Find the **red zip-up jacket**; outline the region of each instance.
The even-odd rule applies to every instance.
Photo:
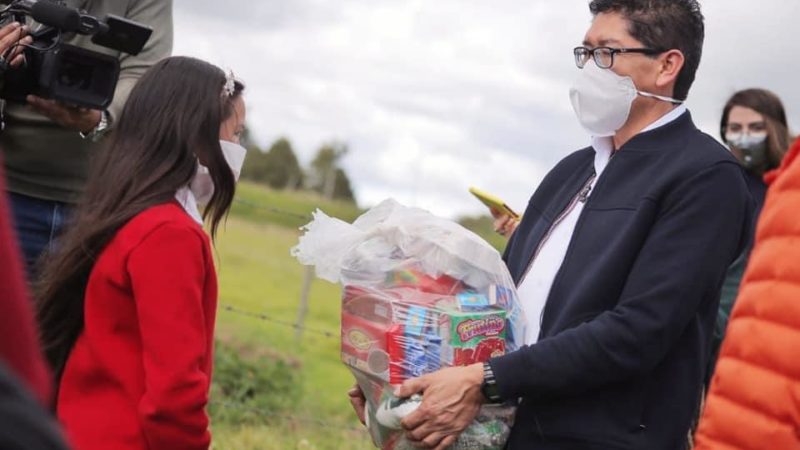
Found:
[[[210,443],[209,422],[206,410],[212,370],[213,335],[217,300],[217,282],[209,239],[201,227],[176,203],[167,203],[146,210],[135,217],[120,230],[100,255],[89,278],[85,299],[85,326],[66,362],[58,393],[57,414],[66,429],[68,437],[77,450],[184,450],[207,449]]]

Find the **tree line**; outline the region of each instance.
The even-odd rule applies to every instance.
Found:
[[[253,141],[250,133],[246,129],[241,139],[242,145],[249,149],[241,175],[243,179],[279,190],[315,191],[326,198],[356,203],[355,197],[349,177],[340,165],[349,150],[346,144],[339,142],[330,142],[322,145],[308,166],[303,169],[290,142],[286,137],[278,138],[267,150],[262,149]]]

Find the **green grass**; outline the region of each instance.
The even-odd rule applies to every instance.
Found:
[[[278,191],[267,189],[255,184],[241,181],[237,187],[236,201],[233,206],[232,215],[259,223],[270,223],[284,227],[296,229],[299,225],[309,221],[312,212],[319,208],[329,215],[351,222],[363,212],[354,205],[346,202],[323,200],[318,194],[302,191]]]
[[[310,291],[310,302],[305,324],[309,329],[333,333],[333,338],[306,331],[299,342],[292,327],[224,310],[226,306],[264,315],[279,322],[291,324],[296,321],[303,278],[307,271],[289,255],[289,251],[297,242],[300,226],[310,221],[310,213],[319,207],[328,214],[350,222],[363,212],[353,205],[339,202],[327,202],[312,194],[277,192],[247,183],[240,183],[236,203],[225,226],[218,235],[216,251],[220,290],[217,335],[225,341],[238,343],[241,349],[257,348],[259,352],[296,363],[297,382],[301,384],[299,398],[291,411],[256,411],[264,415],[262,423],[232,423],[223,419],[225,415],[218,410],[233,406],[215,406],[212,410],[212,431],[215,449],[224,450],[316,449],[321,450],[349,449],[356,450],[373,448],[366,431],[361,429],[348,402],[346,394],[354,379],[339,359],[340,287],[315,278]],[[494,238],[490,228],[482,234]],[[263,396],[278,395],[270,392],[259,392]],[[495,241],[493,245],[502,246],[502,241]]]
[[[333,338],[306,332],[299,342],[292,327],[227,311],[223,307],[227,305],[242,310],[262,314],[281,322],[294,323],[297,318],[301,286],[306,270],[289,255],[299,236],[298,228],[310,220],[310,213],[319,207],[329,214],[352,222],[361,212],[354,205],[338,202],[326,202],[313,194],[276,192],[243,182],[238,189],[237,202],[225,227],[219,234],[216,244],[217,265],[220,288],[220,306],[217,323],[218,335],[226,340],[271,351],[277,355],[297,362],[301,396],[293,410],[272,417],[267,410],[262,426],[234,424],[223,421],[212,425],[215,449],[367,449],[372,448],[367,433],[360,429],[345,394],[353,382],[352,377],[339,358],[339,309],[340,291],[339,286],[315,279],[311,286],[309,308],[305,323],[307,328],[333,333]],[[276,393],[264,392],[258,394],[268,396]]]
[[[216,449],[277,449],[300,448],[301,443],[307,442],[319,449],[370,448],[367,434],[341,430],[358,426],[347,400],[346,392],[352,383],[352,376],[340,361],[338,339],[305,332],[301,342],[296,340],[294,328],[227,311],[221,308],[218,314],[218,334],[247,344],[261,346],[298,361],[302,386],[300,400],[290,415],[300,419],[270,420],[262,427],[214,427]],[[280,321],[292,323],[296,320],[302,279],[306,270],[292,259],[288,251],[296,242],[299,232],[271,224],[258,224],[231,216],[224,232],[220,234],[216,245],[220,288],[220,306],[229,305],[242,310],[263,314]],[[338,336],[340,290],[337,286],[315,279],[310,290],[310,305],[305,325],[316,330],[329,331]],[[314,420],[325,424],[308,423]]]
[[[249,182],[240,182],[237,188],[237,196],[232,211],[233,216],[259,223],[269,223],[293,229],[311,220],[311,213],[319,208],[329,215],[346,221],[350,223],[365,211],[348,202],[325,200],[315,193],[302,191],[274,191]],[[483,216],[470,216],[459,218],[459,223],[476,233],[500,251],[504,250],[506,243],[506,239],[495,232],[493,228],[493,220],[489,215]]]
[[[461,225],[480,236],[501,253],[503,252],[507,243],[507,239],[494,231],[494,221],[488,214],[487,216],[467,217],[461,217],[458,221]]]
[[[347,431],[340,428],[332,428],[287,421],[283,423],[273,424],[266,426],[245,426],[212,430],[214,437],[213,450],[257,450],[339,450],[343,449],[352,450],[362,450],[374,449],[373,445],[364,438],[366,432],[358,430]]]

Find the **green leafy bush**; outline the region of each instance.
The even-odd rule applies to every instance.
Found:
[[[213,424],[262,424],[277,420],[292,413],[299,401],[302,393],[302,386],[298,362],[276,354],[264,349],[256,349],[252,346],[235,343],[220,339],[216,341],[215,362],[209,408]]]

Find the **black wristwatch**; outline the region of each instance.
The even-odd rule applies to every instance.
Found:
[[[489,403],[500,403],[502,400],[500,396],[498,388],[494,374],[490,365],[488,362],[483,362],[484,379],[481,385],[481,392]]]

